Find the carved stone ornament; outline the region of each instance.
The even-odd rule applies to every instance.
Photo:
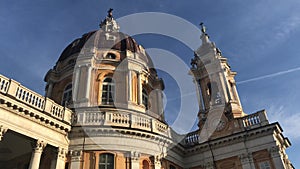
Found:
[[[272,158],[281,156],[282,154],[280,148],[277,146],[273,146],[273,147],[269,149],[270,154]]]
[[[252,162],[253,162],[252,154],[251,153],[245,154],[247,153],[239,155],[240,160],[242,164],[246,164]]]
[[[66,149],[62,148],[59,147],[57,153],[57,157],[61,159],[65,159],[66,157],[67,152]]]
[[[2,139],[4,134],[7,132],[8,128],[7,128],[2,125],[0,127],[0,142]]]
[[[33,144],[32,146],[36,153],[37,152],[42,152],[45,147],[46,147],[47,143],[41,140],[37,140],[35,145]]]
[[[82,156],[83,152],[80,150],[72,150],[74,151],[70,151],[71,159],[71,161],[81,161],[82,160]]]
[[[137,160],[135,161],[139,160],[140,156],[140,153],[135,151],[131,151],[133,152],[130,152],[130,156],[131,160]]]

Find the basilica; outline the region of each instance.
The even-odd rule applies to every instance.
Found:
[[[165,87],[163,79],[159,77],[157,70],[153,66],[152,60],[143,47],[127,34],[120,32],[120,26],[113,17],[111,8],[106,18],[101,22],[98,30],[91,31],[74,40],[63,50],[56,63],[45,75],[46,89],[45,95],[41,95],[25,87],[17,81],[0,74],[0,169],[7,169],[180,169],[294,169],[285,151],[291,145],[288,139],[282,133],[282,129],[278,122],[269,123],[265,109],[252,113],[244,112],[238,95],[235,80],[236,72],[232,71],[227,60],[213,42],[211,42],[203,24],[201,38],[202,44],[198,49],[194,49],[191,59],[190,71],[185,73],[193,78],[198,98],[198,124],[197,130],[183,134],[179,134],[168,125],[164,117],[163,92]]]

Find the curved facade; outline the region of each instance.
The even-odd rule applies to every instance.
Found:
[[[80,155],[80,159],[70,158],[69,162],[72,167],[82,165],[85,167],[97,164],[100,168],[102,155],[105,154],[106,158],[112,158],[123,162],[113,163],[120,168],[124,168],[129,165],[135,168],[141,164],[146,168],[155,165],[160,165],[160,161],[156,163],[165,149],[167,144],[171,144],[170,131],[164,119],[162,104],[162,91],[164,88],[164,83],[158,76],[149,57],[142,46],[136,43],[134,39],[118,31],[118,29],[109,29],[110,27],[114,28],[118,28],[112,16],[108,16],[99,30],[90,32],[75,40],[63,51],[54,68],[49,71],[45,78],[47,85],[46,94],[51,98],[57,102],[74,110],[74,119],[72,131],[69,136],[70,140],[70,150],[72,155]],[[81,165],[80,160],[88,161]],[[82,146],[84,143],[84,151]]]
[[[75,40],[65,48],[54,67],[48,71],[45,77],[46,84],[46,96],[42,96],[30,90],[13,80],[0,75],[0,153],[6,153],[5,157],[0,155],[0,166],[6,169],[14,168],[21,169],[25,168],[36,169],[169,169],[288,169],[293,168],[284,149],[290,146],[289,140],[283,136],[281,126],[277,123],[269,123],[264,110],[248,115],[243,111],[238,95],[234,78],[237,73],[232,71],[226,59],[214,43],[210,41],[203,25],[201,38],[202,44],[195,52],[191,64],[190,74],[194,79],[198,100],[199,109],[198,116],[199,122],[197,130],[181,135],[172,130],[165,121],[164,117],[162,92],[164,88],[163,80],[159,78],[151,60],[144,48],[131,37],[119,31],[119,26],[113,18],[111,8],[105,20],[100,23],[100,29],[87,33]]]

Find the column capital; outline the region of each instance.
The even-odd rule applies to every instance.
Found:
[[[47,143],[42,140],[37,140],[35,144],[33,142],[32,146],[35,152],[42,152],[45,147],[46,147]]]
[[[39,169],[40,161],[42,153],[44,148],[46,147],[47,143],[41,140],[37,140],[35,144],[32,144],[33,149],[34,151],[32,153],[31,159],[29,167],[29,169]]]
[[[251,153],[242,153],[244,154],[240,154],[239,157],[240,160],[243,166],[245,164],[252,163],[253,162],[253,158]]]
[[[204,166],[205,169],[214,169],[214,162],[212,161],[209,161],[205,162],[203,166]]]
[[[138,161],[140,157],[140,152],[134,151],[132,151],[128,153],[128,156],[131,160]]]
[[[82,159],[83,151],[81,150],[71,150],[70,153],[71,157],[71,161],[73,162],[77,161],[81,161]]]
[[[3,126],[4,125],[0,125],[0,142],[2,139],[4,134],[7,132],[8,128]]]
[[[277,157],[281,157],[282,155],[282,153],[280,147],[276,146],[274,146],[268,149],[268,150],[272,158]]]
[[[67,150],[64,148],[59,147],[56,153],[57,153],[57,158],[60,159],[65,159],[67,154]]]

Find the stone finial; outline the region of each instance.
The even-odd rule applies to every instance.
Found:
[[[201,26],[201,30],[203,34],[206,34],[206,27],[205,27],[203,22],[202,21],[199,25]]]

